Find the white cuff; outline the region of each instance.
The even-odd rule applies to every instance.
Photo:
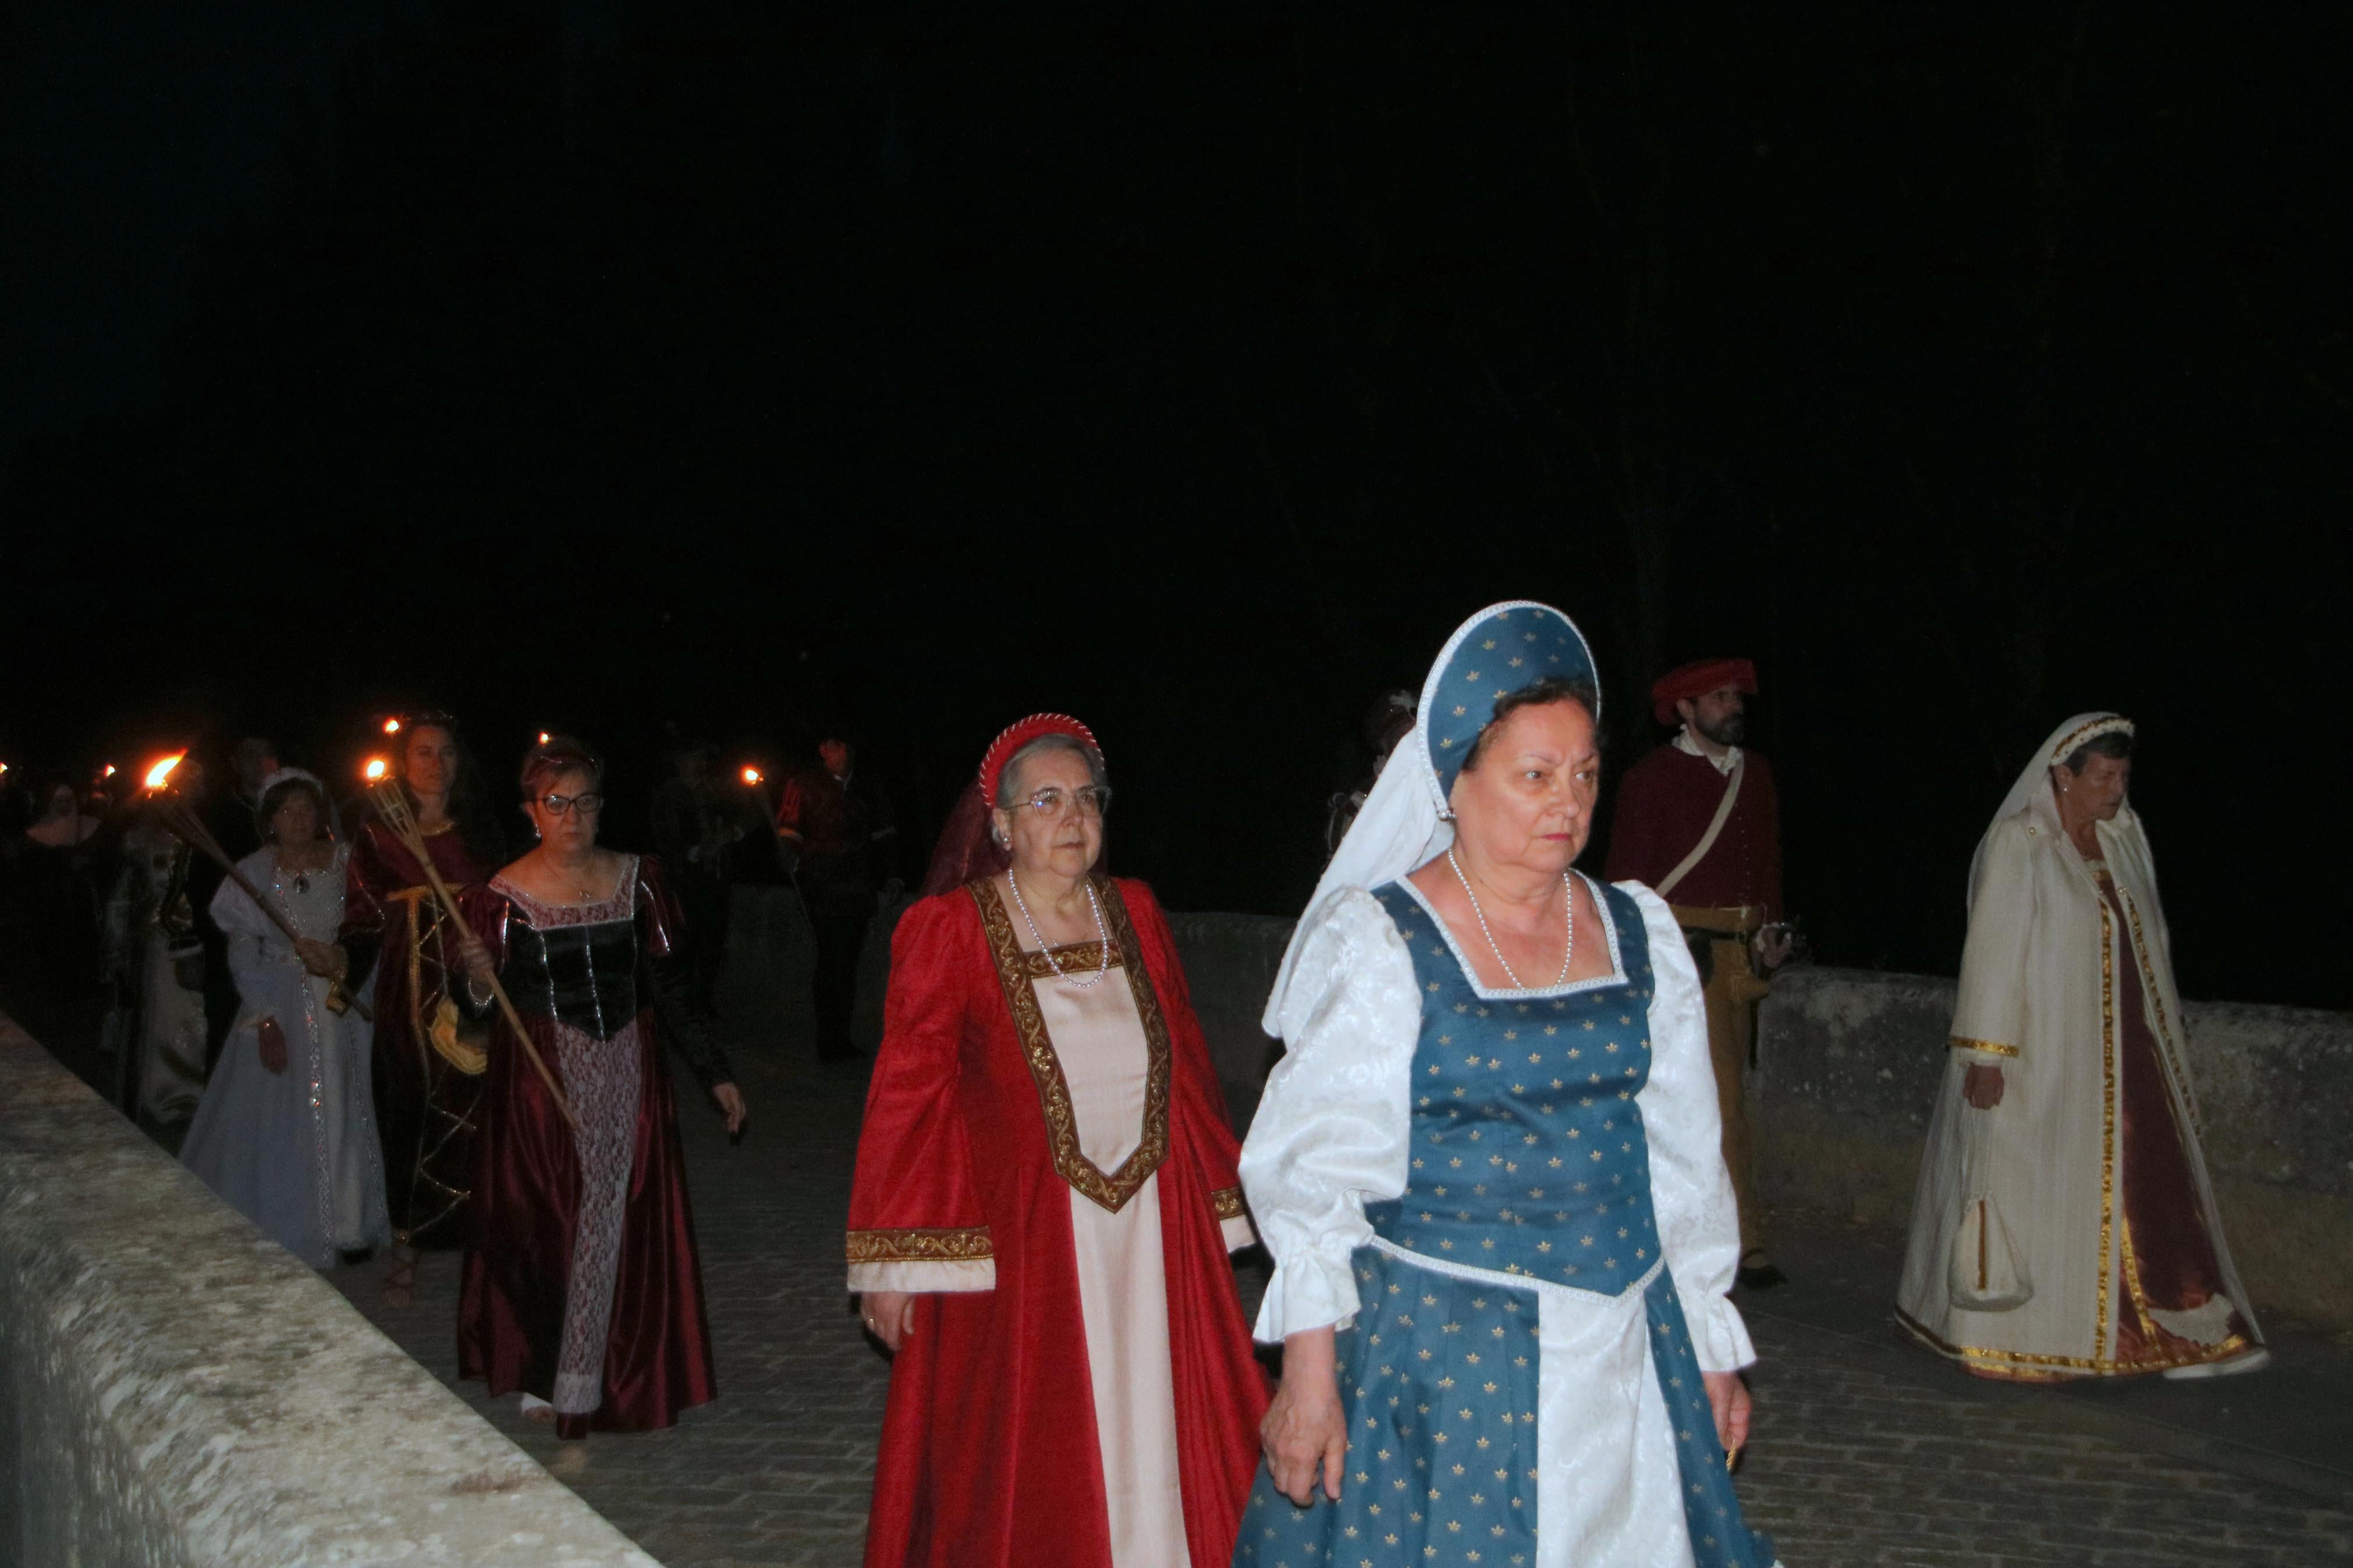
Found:
[[[1258,1238],[1254,1228],[1247,1216],[1238,1215],[1223,1219],[1220,1223],[1225,1247],[1229,1253],[1246,1248],[1255,1244]]]
[[[1260,1342],[1281,1343],[1288,1335],[1324,1327],[1345,1329],[1353,1324],[1360,1301],[1347,1258],[1308,1258],[1280,1264],[1269,1281],[1253,1332]]]
[[[849,1289],[855,1293],[891,1291],[915,1293],[986,1291],[994,1289],[996,1281],[994,1258],[972,1260],[914,1260],[856,1263],[849,1267]]]
[[[1702,1372],[1723,1373],[1736,1371],[1755,1363],[1758,1360],[1740,1313],[1727,1299],[1720,1295],[1703,1298],[1685,1298],[1683,1302],[1697,1363]]]

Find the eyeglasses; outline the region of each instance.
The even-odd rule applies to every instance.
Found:
[[[1078,816],[1087,819],[1100,819],[1106,814],[1112,794],[1107,787],[1091,785],[1082,787],[1070,795],[1058,788],[1041,789],[1026,801],[1016,803],[1015,809],[1025,808],[1043,817],[1059,819],[1067,815],[1074,804]]]
[[[569,797],[552,794],[541,798],[539,803],[552,816],[562,817],[576,810],[583,816],[591,816],[597,815],[605,803],[605,796],[599,793],[586,793]]]

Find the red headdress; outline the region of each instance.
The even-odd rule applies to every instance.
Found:
[[[1687,663],[1660,677],[1651,689],[1656,720],[1662,725],[1678,724],[1677,701],[1697,699],[1728,686],[1751,696],[1759,690],[1753,662],[1743,658],[1717,658]]]
[[[1022,747],[1048,734],[1062,734],[1074,738],[1100,758],[1103,750],[1092,732],[1082,721],[1063,713],[1037,713],[1003,730],[987,751],[974,784],[964,792],[942,832],[920,893],[925,898],[1003,871],[1009,862],[1007,855],[989,834],[990,821],[1005,766]]]

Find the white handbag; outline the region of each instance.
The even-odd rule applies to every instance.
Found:
[[[1963,1208],[1948,1263],[1948,1291],[1953,1306],[1971,1311],[2000,1312],[2016,1309],[2032,1299],[2033,1288],[2028,1268],[1983,1178],[1983,1145],[1990,1112],[1964,1108]]]

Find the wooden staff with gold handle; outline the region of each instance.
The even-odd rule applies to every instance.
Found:
[[[372,805],[417,861],[447,918],[461,931],[469,930],[454,896],[439,875],[401,784],[388,777],[367,787]],[[492,995],[525,1055],[565,1119],[576,1134],[580,1130],[578,1120],[555,1078],[534,1046],[520,1015],[494,973],[489,977]]]

